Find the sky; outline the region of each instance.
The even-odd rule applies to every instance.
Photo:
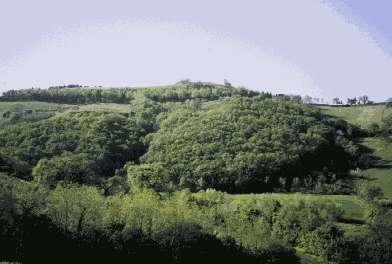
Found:
[[[334,97],[346,98],[367,94],[373,101],[382,101],[392,96],[392,1],[388,0],[234,0],[65,0],[0,0],[0,92],[11,89],[71,84],[114,86],[142,86],[170,84],[188,78],[194,81],[207,81],[222,83],[225,78],[236,86],[244,86],[250,89],[278,93],[308,95],[329,100]]]

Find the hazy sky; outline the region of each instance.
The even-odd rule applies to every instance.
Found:
[[[241,85],[253,89],[330,98],[339,96],[343,98],[365,94],[378,101],[392,96],[392,0],[386,0],[283,0],[235,0],[123,0],[100,1],[96,0],[0,0],[0,90],[78,83],[86,85],[123,86],[155,85],[173,83],[185,78],[222,83],[223,79],[227,79],[234,85]]]

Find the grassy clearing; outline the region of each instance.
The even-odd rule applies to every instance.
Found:
[[[380,162],[379,166],[363,171],[364,176],[366,176],[370,179],[377,185],[381,187],[386,198],[392,199],[392,142],[387,139],[372,137],[362,139],[361,143],[375,152],[373,153],[380,158]],[[364,128],[368,127],[371,123],[376,123],[381,124],[382,120],[387,116],[392,115],[392,108],[381,105],[370,105],[366,106],[339,107],[325,106],[320,107],[324,113],[343,119],[350,123]]]
[[[381,187],[383,191],[386,198],[392,199],[392,142],[386,139],[380,138],[365,138],[362,142],[362,144],[373,150],[375,154],[381,159],[378,167],[365,170],[361,172],[371,180],[377,185]]]
[[[0,113],[3,113],[7,111],[16,112],[25,110],[42,111],[57,111],[67,109],[76,106],[72,105],[64,104],[50,103],[34,101],[30,101],[32,102],[0,102]]]
[[[368,105],[364,106],[353,106],[347,107],[325,106],[318,107],[325,113],[329,115],[341,118],[354,125],[356,125],[362,128],[366,128],[372,123],[381,124],[383,118],[387,116],[392,114],[392,108],[388,108],[384,105]]]
[[[325,262],[319,257],[315,256],[305,253],[303,249],[299,248],[295,248],[297,254],[300,259],[300,262],[303,264],[324,264]]]
[[[68,109],[77,109],[77,106],[64,104],[50,103],[33,101],[31,102],[0,102],[0,127],[7,125],[14,124],[22,122],[31,122],[40,120],[51,117],[58,112],[62,112]]]
[[[131,109],[131,106],[128,104],[105,103],[97,103],[99,104],[95,104],[81,105],[79,106],[78,110],[87,111],[104,111],[122,113],[129,113]]]

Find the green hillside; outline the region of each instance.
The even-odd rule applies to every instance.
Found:
[[[381,187],[386,198],[392,198],[392,140],[384,137],[367,137],[360,140],[362,144],[370,149],[379,159],[379,160],[375,167],[360,172],[367,177],[376,185]],[[368,128],[370,124],[375,123],[381,126],[383,119],[390,117],[392,114],[392,107],[387,107],[384,105],[368,105],[366,106],[338,107],[334,106],[329,107],[325,106],[320,107],[324,112],[332,116],[341,118],[352,124],[360,126],[362,128]]]
[[[127,262],[142,258],[148,263],[209,263],[213,262],[258,263],[390,263],[389,246],[392,242],[390,212],[381,202],[380,198],[392,198],[392,182],[390,178],[392,155],[387,133],[373,135],[364,130],[372,123],[382,124],[383,119],[392,113],[382,105],[346,107],[317,107],[301,103],[300,98],[256,92],[228,85],[183,81],[170,86],[137,88],[57,87],[46,89],[31,89],[6,92],[0,99],[0,260],[31,263],[54,262],[47,250],[64,262]],[[355,192],[359,176],[366,176],[368,180],[359,195]],[[381,187],[386,196],[380,197],[377,187]],[[373,164],[374,156],[379,159]]]
[[[354,125],[356,125],[362,128],[367,128],[370,124],[375,123],[380,125],[383,119],[387,116],[392,114],[392,107],[388,108],[384,105],[361,105],[359,106],[320,106],[319,108],[324,112],[329,115],[341,118]]]
[[[15,101],[17,102],[0,102],[0,127],[2,126],[19,123],[20,122],[30,122],[48,118],[54,115],[55,113],[64,111],[68,109],[74,109],[78,107],[75,105],[61,104],[46,102],[41,102],[35,101],[21,102]]]
[[[369,169],[362,171],[363,175],[367,176],[368,178],[378,186],[381,187],[386,198],[392,199],[392,141],[381,138],[366,138],[362,141],[362,145],[363,144],[375,152],[375,155],[380,158],[380,161],[378,162],[377,167]]]

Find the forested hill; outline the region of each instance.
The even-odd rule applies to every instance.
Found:
[[[317,188],[329,188],[331,193],[349,191],[344,187],[347,173],[353,168],[367,166],[360,148],[351,139],[358,131],[347,123],[324,115],[316,108],[303,104],[296,98],[254,92],[229,86],[200,83],[184,82],[164,88],[123,89],[55,88],[44,90],[23,90],[5,94],[1,100],[27,100],[38,99],[60,103],[90,102],[95,100],[127,103],[129,110],[120,112],[103,111],[87,111],[81,106],[68,109],[51,117],[36,121],[24,122],[25,113],[11,125],[4,126],[0,131],[0,143],[2,159],[11,173],[23,179],[33,179],[49,186],[54,186],[61,181],[102,186],[108,186],[114,177],[128,186],[150,188],[160,191],[173,191],[186,188],[195,191],[211,188],[231,192],[298,191],[302,190],[313,191]],[[128,179],[120,180],[126,173]]]
[[[366,127],[338,118],[349,114],[303,104],[300,97],[257,92],[231,86],[197,82],[183,81],[170,86],[137,88],[109,88],[72,86],[6,91],[0,99],[0,260],[31,263],[130,262],[142,259],[144,263],[301,263],[391,263],[392,230],[390,201],[383,198],[381,189],[364,180],[366,173],[377,176],[380,182],[388,182],[385,171],[374,166],[390,166],[371,150],[372,144],[361,144],[364,137],[371,143],[379,140],[388,141],[392,133],[392,117],[384,117],[377,124]]]

